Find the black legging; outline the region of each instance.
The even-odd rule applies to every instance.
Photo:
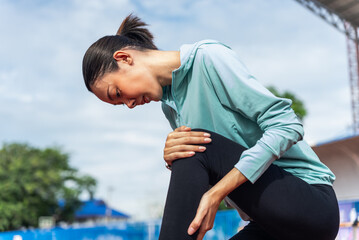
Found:
[[[339,213],[337,199],[331,186],[322,184],[311,185],[277,166],[272,164],[258,180],[253,184],[248,181],[228,195],[237,205],[253,219],[246,227],[230,239],[251,240],[261,240],[266,239],[289,240],[303,239],[308,240],[334,240],[339,228]],[[207,191],[210,185],[214,185],[234,167],[245,148],[238,144],[218,134],[205,130],[196,130],[210,132],[212,142],[206,145],[206,152],[198,153],[191,157],[173,161],[171,177],[159,239],[166,240],[179,240],[196,239],[196,234],[189,236],[186,231],[194,218],[202,195]]]

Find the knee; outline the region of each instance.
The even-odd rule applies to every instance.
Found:
[[[197,131],[206,132],[210,134],[211,142],[207,144],[205,144],[206,149],[205,153],[212,155],[211,154],[217,155],[215,154],[217,153],[230,152],[235,153],[238,152],[242,152],[246,150],[246,148],[238,143],[233,141],[230,139],[222,135],[215,132],[204,129],[194,128],[196,129],[192,129],[192,131]],[[237,149],[234,152],[233,151],[233,149]]]
[[[205,145],[217,145],[221,143],[222,142],[231,141],[231,140],[215,132],[209,130],[196,128],[194,129],[192,129],[192,131],[203,132],[209,133],[210,135],[210,137],[212,141],[208,144]]]
[[[196,152],[195,155],[194,155],[190,157],[177,159],[178,160],[173,161],[172,166],[172,171],[193,171],[193,169],[203,168],[207,168],[208,166],[206,159],[206,155],[204,153],[200,152]]]

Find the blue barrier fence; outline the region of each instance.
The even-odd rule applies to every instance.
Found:
[[[160,228],[160,220],[155,221],[137,222],[124,222],[110,223],[100,226],[73,226],[66,228],[62,228],[58,227],[50,229],[40,229],[21,231],[16,231],[0,233],[0,240],[154,240],[158,239]],[[220,211],[217,213],[213,229],[206,234],[205,240],[221,240],[229,238],[237,232],[239,227],[243,223],[235,210],[230,210],[226,211]]]
[[[58,227],[46,230],[44,229],[40,229],[21,231],[16,231],[0,233],[0,240],[154,240],[158,239],[160,228],[160,220],[154,220],[156,221],[136,222],[124,222],[108,223],[105,225],[88,226],[82,225],[74,226],[63,228]],[[240,227],[244,226],[246,222],[242,221],[235,210],[230,210],[226,211],[220,211],[217,213],[213,229],[206,233],[204,240],[219,240],[228,239],[236,233]],[[348,201],[339,203],[340,207],[341,222],[344,223],[353,221],[353,217],[358,219],[359,213],[359,201]],[[357,227],[349,226],[340,227],[340,230],[336,239],[339,240],[359,240],[359,235]]]

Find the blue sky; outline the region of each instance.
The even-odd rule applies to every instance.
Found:
[[[161,111],[160,103],[153,103],[130,110],[123,107],[107,105],[101,102],[86,90],[81,76],[81,65],[83,54],[92,43],[102,36],[114,34],[125,16],[133,12],[149,24],[157,45],[161,50],[178,50],[181,45],[209,38],[219,40],[232,47],[240,56],[252,73],[263,85],[273,85],[279,89],[292,91],[305,102],[309,114],[305,121],[305,139],[310,143],[325,141],[346,133],[351,123],[350,96],[345,37],[335,29],[294,1],[266,0],[239,1],[235,0],[222,1],[206,0],[195,1],[155,0],[147,1],[133,0],[44,1],[0,0],[0,103],[0,142],[26,142],[39,147],[58,145],[71,154],[71,164],[98,179],[99,185],[96,196],[108,200],[111,205],[138,218],[156,216],[164,203],[170,174],[164,167],[162,152],[166,136],[171,130]]]

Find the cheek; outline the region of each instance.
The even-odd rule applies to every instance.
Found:
[[[146,93],[146,86],[143,84],[136,82],[132,82],[127,84],[121,90],[121,91],[123,94],[125,96],[130,98],[137,97]]]
[[[124,91],[126,87],[126,90],[127,94],[132,96],[132,97],[146,94],[150,94],[152,96],[157,95],[160,91],[162,95],[162,89],[157,82],[148,72],[142,71],[128,77],[126,81],[124,82],[125,86]]]
[[[156,85],[154,81],[152,81],[152,79],[147,78],[143,76],[141,76],[141,79],[137,79],[139,80],[135,82],[137,83],[133,85],[134,90],[139,93],[141,93],[141,94],[154,92],[154,89],[156,89]]]

